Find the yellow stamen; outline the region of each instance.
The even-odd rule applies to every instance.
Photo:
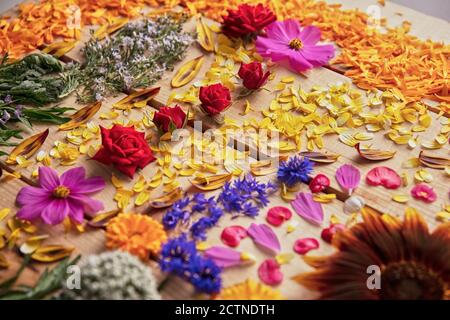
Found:
[[[291,48],[297,51],[301,49],[302,47],[303,49],[303,44],[301,40],[297,38],[292,39],[289,43],[290,48]]]
[[[66,187],[61,185],[61,186],[56,187],[53,191],[53,196],[57,198],[67,198],[70,194],[70,190]]]

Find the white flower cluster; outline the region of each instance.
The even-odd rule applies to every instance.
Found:
[[[63,290],[62,297],[66,299],[78,299],[83,300],[87,299],[94,300],[157,300],[161,299],[157,289],[157,284],[150,268],[143,263],[138,259],[128,253],[120,251],[112,251],[88,257],[86,261],[80,265],[81,271],[81,285],[80,289],[68,289],[65,285]]]

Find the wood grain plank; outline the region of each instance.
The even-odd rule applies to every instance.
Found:
[[[385,132],[377,132],[373,141],[374,147],[387,150],[396,150],[397,154],[393,159],[383,163],[377,163],[362,161],[358,158],[356,150],[339,142],[337,136],[333,135],[324,136],[325,150],[336,152],[342,155],[339,161],[329,166],[320,166],[318,170],[332,177],[339,166],[345,163],[354,163],[362,170],[363,175],[372,168],[379,165],[388,165],[399,172],[406,171],[411,179],[415,170],[411,169],[407,170],[402,169],[402,163],[408,159],[418,155],[420,147],[412,150],[405,146],[398,146],[383,136]],[[284,69],[274,67],[276,78],[266,86],[271,91],[281,78],[288,76],[294,76],[296,85],[300,85],[302,89],[308,92],[313,86],[320,86],[324,87],[331,83],[351,82],[351,80],[339,74],[324,68],[315,69],[307,73],[305,77],[299,76]],[[226,117],[232,119],[239,125],[243,125],[245,121],[253,118],[260,121],[264,118],[260,111],[267,109],[271,101],[276,95],[272,92],[260,91],[247,98],[256,111],[251,111],[244,117],[242,116],[245,100],[236,102],[224,113]],[[381,187],[368,187],[363,181],[361,186],[355,193],[365,197],[369,205],[380,211],[401,214],[407,206],[391,201],[392,192],[388,192]],[[430,205],[412,199],[407,203],[417,208],[428,217],[428,222],[435,224],[434,217],[446,200],[448,189],[448,178],[442,171],[429,169],[433,174],[435,179],[432,184],[438,194],[438,201]],[[164,77],[166,84],[161,86],[161,92],[155,99],[155,105],[165,105],[172,92],[184,93],[189,87],[188,86],[174,90],[170,89],[169,82],[173,75],[173,72]],[[432,141],[441,128],[436,115],[431,114],[432,124],[428,130],[417,134],[423,141]],[[208,70],[214,55],[206,55],[205,63],[196,78],[190,84],[203,78],[205,74],[203,69]],[[194,57],[201,53],[200,48],[194,48],[189,54]],[[207,127],[219,127],[210,121],[202,124]],[[334,179],[332,186],[336,192],[341,190]],[[395,192],[401,193],[409,193],[410,187]],[[443,149],[445,154],[448,149],[448,143]],[[241,143],[248,146],[248,140]]]

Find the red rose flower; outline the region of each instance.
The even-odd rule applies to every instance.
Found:
[[[243,4],[239,6],[237,10],[228,10],[228,16],[223,16],[222,31],[226,36],[235,38],[253,36],[260,32],[263,28],[276,20],[276,16],[274,14],[269,8],[259,4],[255,6],[253,5]]]
[[[231,94],[229,89],[221,84],[215,84],[207,86],[200,88],[199,98],[201,102],[201,106],[204,112],[210,115],[217,115],[231,105]]]
[[[250,90],[254,90],[258,89],[265,84],[270,74],[268,70],[265,74],[263,71],[262,64],[258,62],[252,62],[247,64],[241,64],[238,74],[243,81],[244,87]]]
[[[133,127],[124,127],[120,125],[114,125],[110,130],[100,126],[102,139],[102,146],[92,159],[108,165],[112,165],[123,173],[132,178],[137,168],[143,169],[147,165],[155,160],[155,158],[145,139],[145,133],[136,131]]]
[[[165,133],[169,131],[173,131],[173,130],[181,128],[185,125],[186,119],[186,114],[179,105],[171,108],[166,106],[159,109],[159,111],[154,114],[153,121],[158,128]]]

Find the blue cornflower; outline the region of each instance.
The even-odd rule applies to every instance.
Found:
[[[200,193],[194,195],[190,198],[188,196],[174,203],[171,209],[167,211],[162,220],[164,227],[168,230],[172,230],[181,222],[187,223],[191,217],[193,213],[201,213],[208,214],[208,216],[202,217],[191,225],[190,230],[192,237],[197,240],[206,238],[206,231],[216,225],[220,218],[223,214],[223,210],[219,206],[214,197],[206,198],[204,194]],[[191,204],[190,211],[187,207]]]
[[[181,220],[186,220],[189,215],[188,211],[183,209],[189,205],[189,197],[185,197],[175,202],[170,210],[167,211],[162,220],[162,222],[166,230],[173,230],[176,226]]]
[[[221,268],[217,266],[213,260],[199,256],[198,256],[189,263],[188,276],[189,281],[192,283],[197,290],[202,292],[211,294],[220,292],[222,285],[221,272],[222,272]]]
[[[170,272],[176,274],[180,276],[184,275],[188,267],[188,262],[198,255],[197,251],[196,246],[194,241],[188,241],[186,235],[187,234],[183,234],[176,238],[171,239],[162,246],[161,253],[161,258],[159,262],[160,267],[162,271],[166,272]]]
[[[308,183],[310,178],[309,175],[312,173],[314,164],[306,157],[295,156],[286,161],[281,162],[278,171],[277,176],[278,180],[285,184],[288,187],[292,187],[300,182]]]
[[[219,196],[217,201],[222,204],[226,212],[239,213],[252,217],[258,215],[259,211],[259,207],[265,207],[269,202],[268,195],[277,188],[271,183],[266,184],[258,182],[253,176],[249,175],[239,180],[235,180],[233,184],[229,183],[225,184],[223,190]]]

